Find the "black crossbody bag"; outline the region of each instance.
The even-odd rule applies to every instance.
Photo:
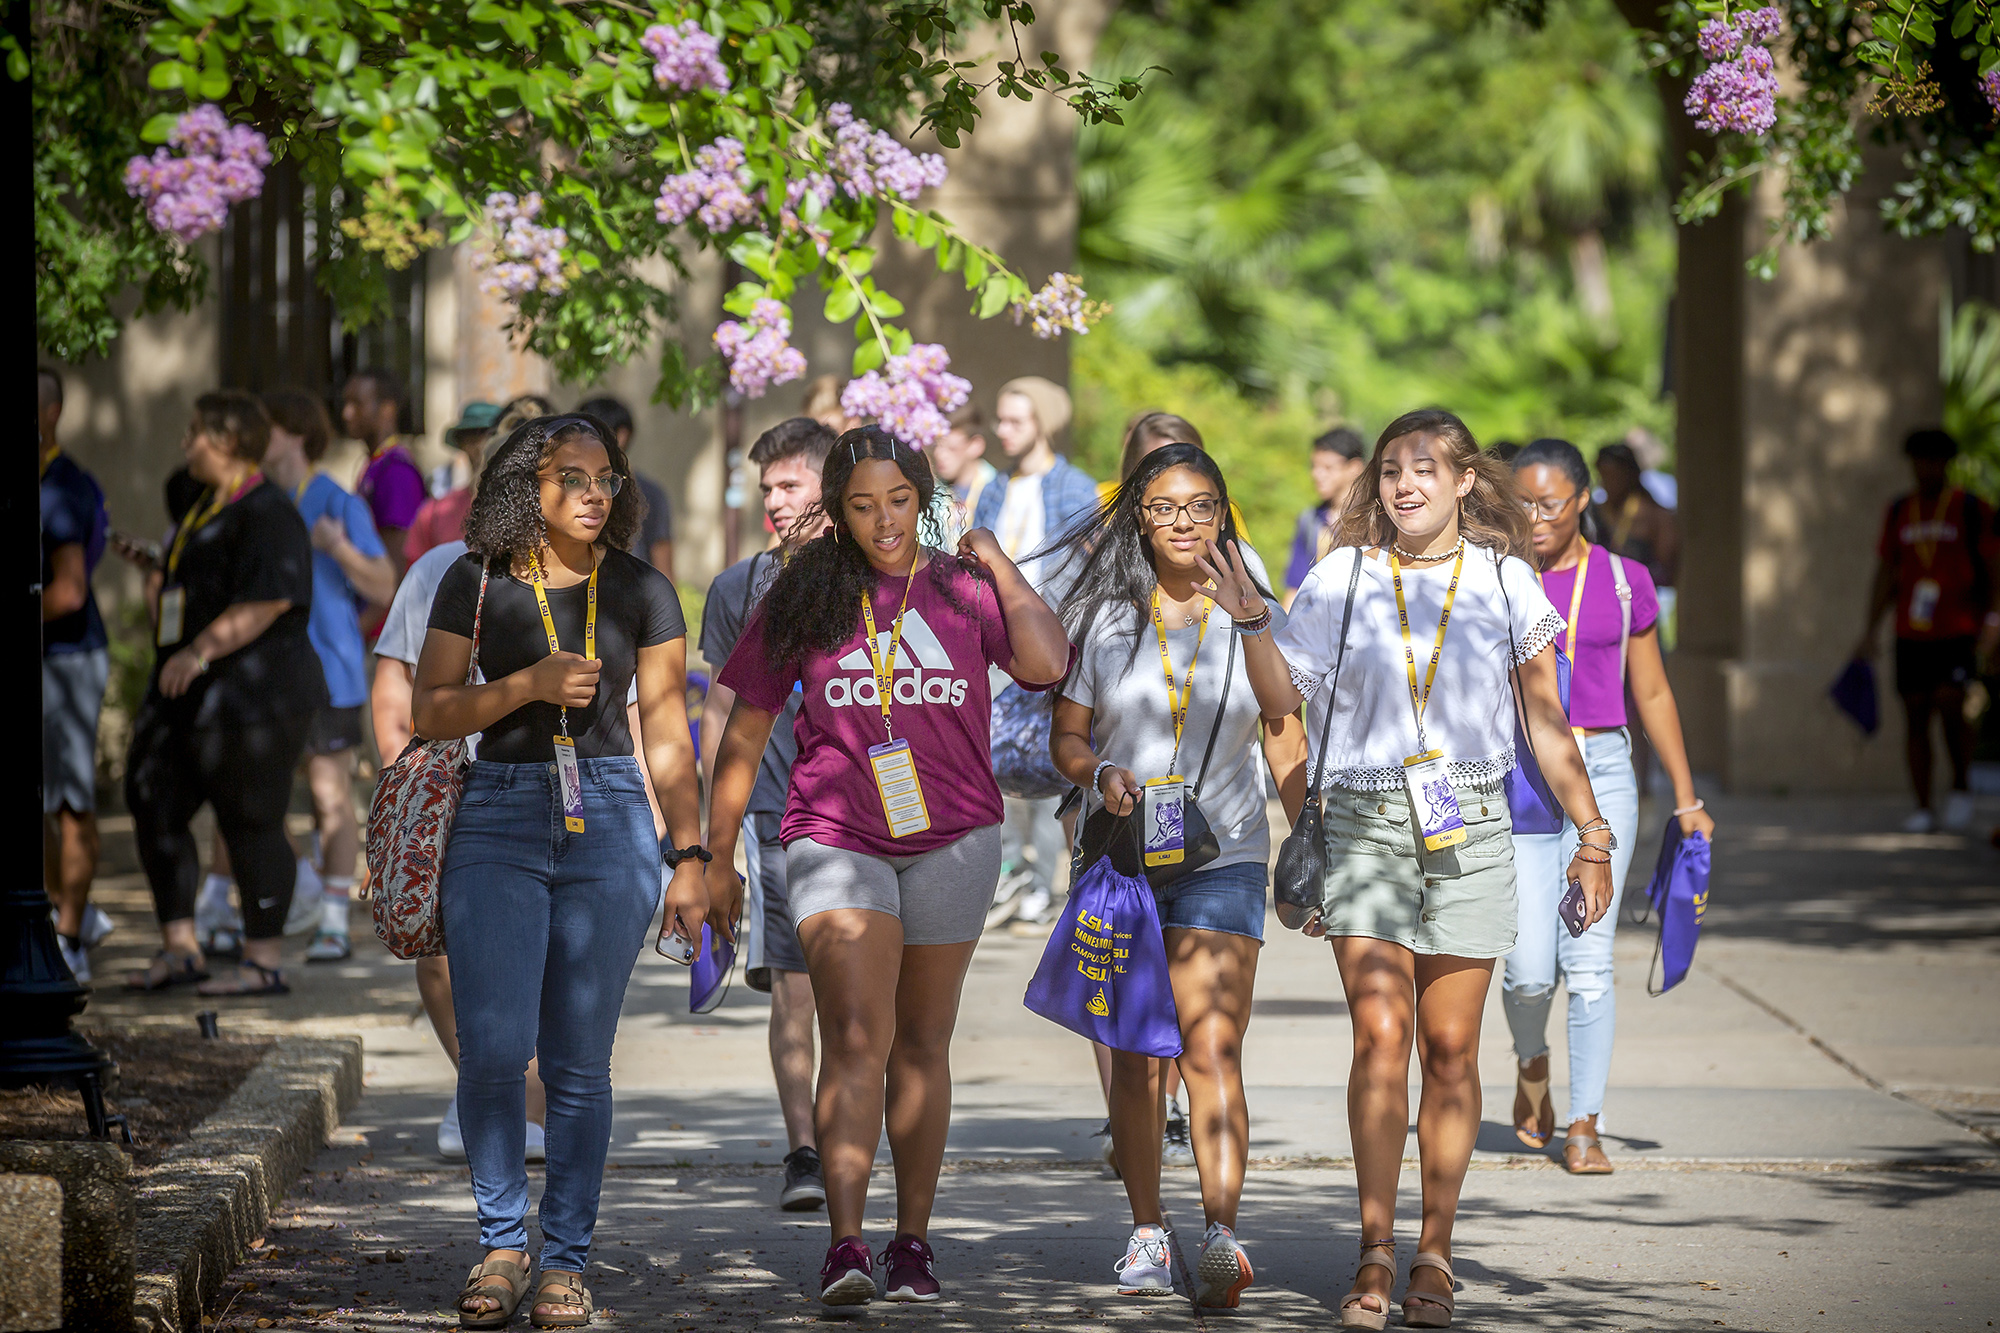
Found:
[[[1321,773],[1308,768],[1308,790],[1299,818],[1281,845],[1272,876],[1276,913],[1286,929],[1300,929],[1321,906],[1326,864],[1322,827]],[[1324,768],[1334,706],[1363,554],[1358,548],[1346,596],[1331,686],[1318,752],[1320,770]]]
[[[1130,877],[1144,877],[1154,889],[1162,889],[1215,860],[1220,854],[1219,841],[1197,802],[1227,705],[1237,652],[1235,631],[1231,630],[1224,682],[1218,709],[1196,779],[1185,795],[1183,808],[1184,858],[1174,863],[1150,867],[1144,866],[1142,829],[1129,813],[1120,817],[1102,806],[1084,821],[1073,866],[1073,879],[1104,855],[1110,855],[1114,869]]]

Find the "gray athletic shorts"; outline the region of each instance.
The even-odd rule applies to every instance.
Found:
[[[826,845],[806,837],[786,845],[786,870],[793,921],[802,922],[812,914],[840,908],[858,908],[888,913],[902,920],[906,945],[950,944],[976,940],[981,935],[1000,872],[1001,828],[994,825],[978,828],[942,848],[916,856],[885,858]]]
[[[747,892],[757,894],[761,926],[761,969],[804,973],[807,969],[792,915],[788,889],[787,854],[779,836],[782,814],[762,812],[748,814],[744,820]],[[768,990],[768,981],[756,989]]]
[[[95,808],[95,753],[99,716],[107,685],[109,669],[108,649],[96,649],[83,652],[51,655],[42,658],[44,814],[53,814],[65,808],[79,814],[91,814]]]

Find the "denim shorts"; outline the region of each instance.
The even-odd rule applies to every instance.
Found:
[[[1266,905],[1267,867],[1260,862],[1241,862],[1219,867],[1207,867],[1196,871],[1155,892],[1162,927],[1213,931],[1263,940]]]

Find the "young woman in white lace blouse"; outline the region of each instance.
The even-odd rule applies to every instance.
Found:
[[[1446,411],[1419,411],[1390,423],[1347,501],[1339,545],[1308,574],[1282,631],[1269,631],[1267,608],[1234,552],[1217,552],[1208,570],[1216,599],[1241,625],[1248,673],[1266,716],[1308,705],[1306,736],[1316,751],[1332,710],[1324,751],[1310,756],[1323,802],[1327,873],[1316,903],[1295,925],[1330,938],[1350,1009],[1355,1041],[1348,1099],[1361,1211],[1361,1267],[1340,1311],[1343,1327],[1384,1328],[1395,1276],[1394,1205],[1408,1121],[1407,1080],[1413,1040],[1422,1058],[1423,1088],[1417,1123],[1423,1192],[1422,1229],[1403,1304],[1408,1326],[1449,1327],[1452,1315],[1451,1235],[1460,1189],[1480,1123],[1478,1032],[1494,962],[1512,949],[1517,926],[1511,828],[1504,778],[1513,765],[1517,707],[1549,785],[1584,837],[1567,873],[1581,885],[1588,921],[1611,908],[1610,841],[1560,702],[1551,643],[1564,624],[1527,563],[1530,536],[1506,465],[1481,453],[1463,422]]]

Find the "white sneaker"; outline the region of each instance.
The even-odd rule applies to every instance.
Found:
[[[78,983],[87,985],[92,979],[90,966],[86,948],[80,944],[74,948],[66,938],[58,934],[56,938],[64,961]]]
[[[1031,925],[1044,925],[1053,920],[1055,913],[1052,896],[1048,889],[1037,887],[1029,892],[1021,901],[1014,915],[1016,921]]]
[[[294,893],[283,931],[287,936],[318,928],[322,917],[323,884],[318,870],[308,858],[300,857],[297,864]]]
[[[442,1159],[455,1162],[467,1160],[459,1119],[457,1102],[455,1095],[438,1125],[437,1134],[437,1150]]]
[[[1125,1255],[1113,1266],[1118,1278],[1117,1292],[1122,1295],[1171,1295],[1173,1291],[1170,1248],[1171,1234],[1166,1228],[1156,1225],[1143,1225],[1132,1229]]]
[[[1022,895],[1032,883],[1032,872],[1024,865],[1004,871],[996,885],[995,896],[985,917],[984,929],[993,929],[1012,920],[1016,914]]]
[[[1914,811],[1903,821],[1902,829],[1905,833],[1924,834],[1936,831],[1937,821],[1933,812],[1925,807]]]
[[[526,1138],[525,1161],[529,1163],[546,1162],[546,1143],[544,1127],[530,1120],[525,1123]]]
[[[1253,1283],[1254,1277],[1249,1259],[1234,1237],[1232,1229],[1218,1222],[1209,1224],[1206,1231],[1203,1250],[1196,1267],[1196,1306],[1206,1308],[1234,1308],[1238,1306],[1241,1292]]]
[[[1947,798],[1942,824],[1945,831],[1962,832],[1970,828],[1974,815],[1973,799],[1968,791],[1951,791]]]
[[[96,904],[89,904],[86,909],[82,925],[81,940],[85,949],[94,948],[115,930],[115,924],[109,914]]]

